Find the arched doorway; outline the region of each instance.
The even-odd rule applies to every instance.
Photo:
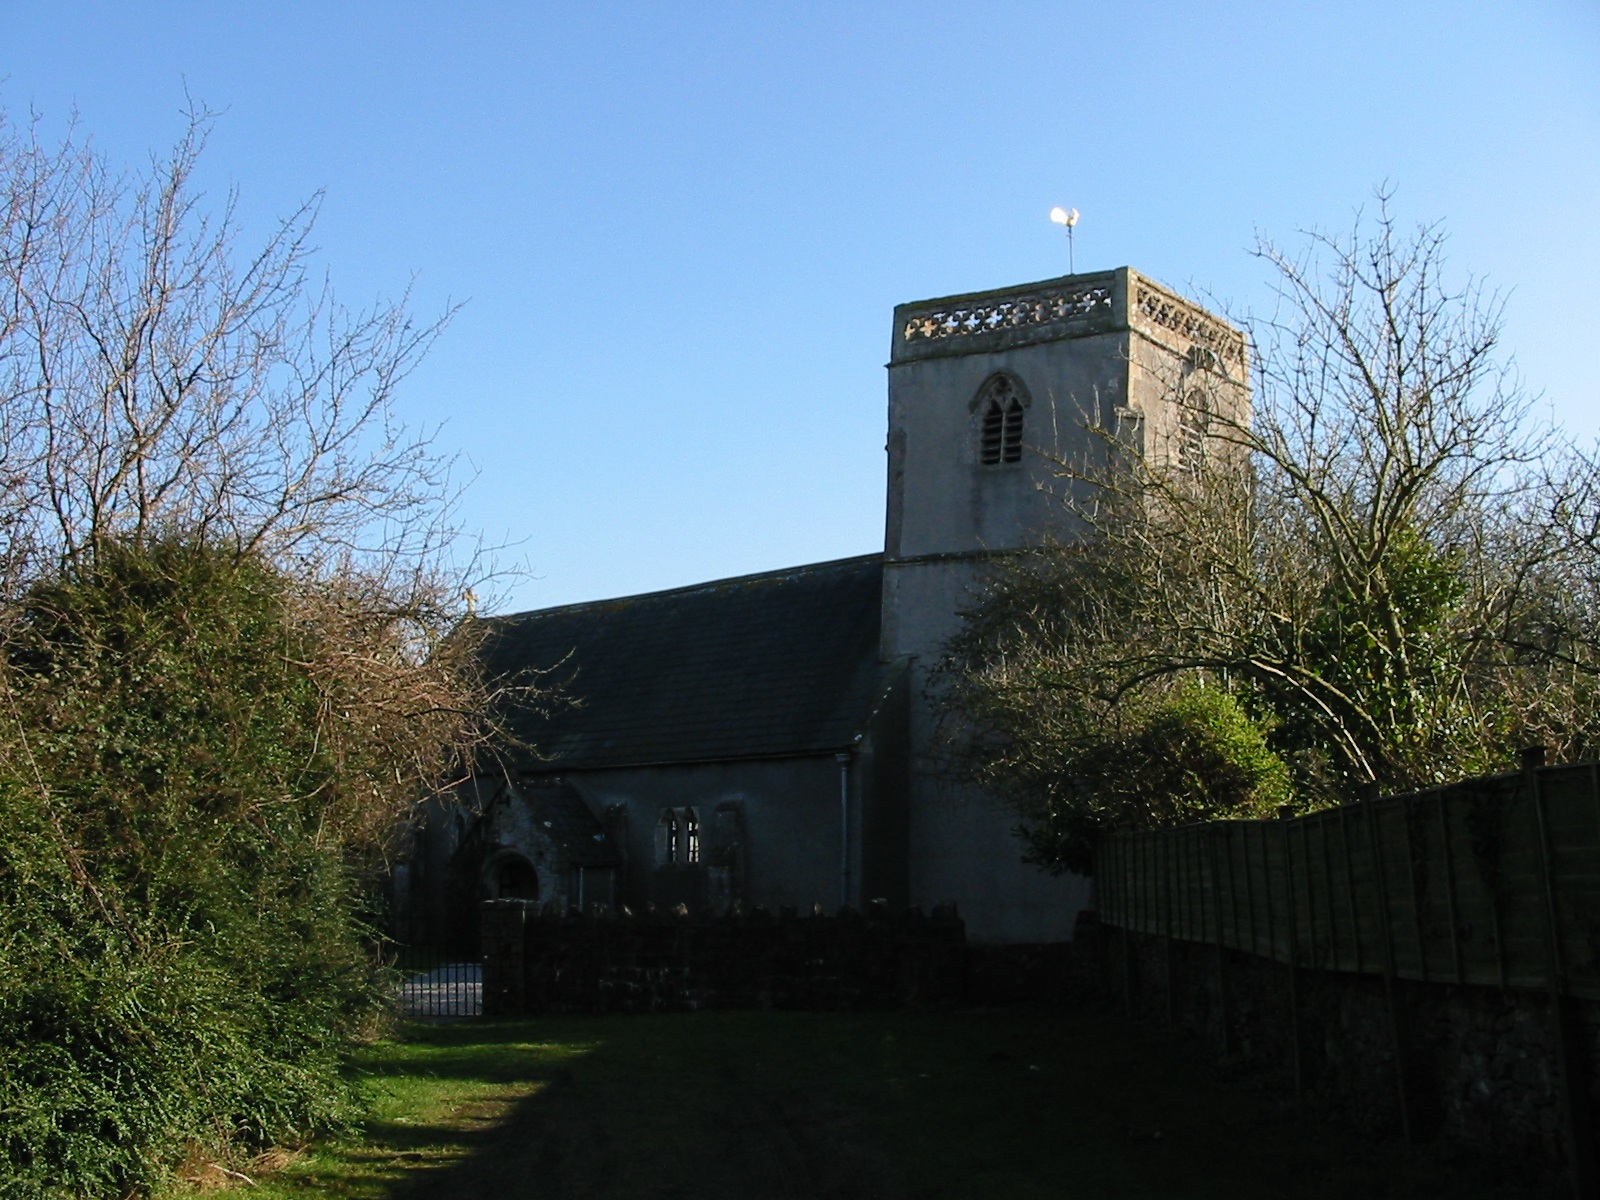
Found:
[[[487,882],[491,898],[502,899],[535,900],[539,899],[539,882],[536,870],[527,859],[517,854],[509,853],[498,857],[490,864]]]

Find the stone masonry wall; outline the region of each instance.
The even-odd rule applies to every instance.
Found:
[[[515,901],[490,901],[482,907],[485,1016],[543,1013],[635,1013],[747,1007],[831,1010],[887,1008],[955,1003],[965,994],[967,966],[964,925],[953,909],[941,908],[926,916],[916,908],[891,916],[886,904],[873,904],[865,914],[845,907],[836,916],[801,915],[788,908],[775,915],[761,908],[722,915],[583,913]]]
[[[1381,976],[1299,969],[1293,976],[1283,963],[1212,946],[1120,930],[1079,928],[1097,948],[1102,984],[1133,1015],[1174,1025],[1211,1040],[1228,1059],[1272,1072],[1356,1125],[1377,1133],[1400,1133],[1408,1116],[1413,1138],[1422,1142],[1438,1137],[1485,1152],[1505,1163],[1552,1175],[1562,1170],[1565,1154],[1555,1022],[1547,992],[1394,980],[1393,1006]],[[1568,1028],[1580,1044],[1588,1075],[1580,1084],[1600,1108],[1600,1003],[1572,1000]]]

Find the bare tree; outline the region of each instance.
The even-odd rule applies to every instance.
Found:
[[[212,216],[194,190],[194,172],[212,122],[200,110],[168,157],[137,177],[120,176],[72,131],[60,145],[44,145],[38,119],[24,127],[0,126],[0,386],[11,529],[34,560],[69,560],[105,537],[139,540],[174,529],[315,563],[376,548],[383,558],[425,555],[437,545],[438,514],[448,497],[448,464],[422,439],[394,425],[389,403],[396,387],[440,333],[444,320],[415,324],[403,303],[350,312],[307,276],[315,200],[282,220],[258,249],[241,251],[233,196]]]
[[[133,548],[176,540],[268,563],[288,581],[318,661],[298,664],[324,689],[326,738],[364,739],[363,776],[328,825],[371,839],[484,737],[489,698],[477,673],[466,595],[479,567],[475,550],[459,560],[450,459],[394,418],[394,391],[433,343],[451,314],[417,323],[402,301],[352,312],[311,274],[315,198],[278,223],[258,247],[244,246],[231,194],[212,212],[194,185],[212,118],[196,108],[171,152],[134,176],[117,172],[73,127],[60,142],[46,142],[41,121],[0,124],[0,531],[4,541],[0,597],[15,601],[35,585],[93,563],[104,547]]]
[[[1173,399],[1207,427],[1208,454],[1187,469],[1127,452],[1108,456],[1109,467],[1063,464],[1063,473],[1096,485],[1069,491],[1089,533],[1079,544],[1049,548],[1013,564],[976,609],[947,659],[954,740],[968,769],[1034,814],[1059,804],[1090,746],[1178,687],[1207,686],[1235,695],[1292,763],[1304,801],[1350,794],[1359,784],[1418,785],[1504,765],[1515,746],[1539,739],[1570,755],[1600,750],[1596,704],[1597,468],[1553,429],[1531,421],[1532,401],[1500,358],[1501,300],[1475,283],[1447,285],[1442,232],[1432,225],[1407,236],[1396,228],[1383,195],[1377,218],[1340,237],[1313,234],[1303,255],[1259,246],[1276,279],[1275,313],[1251,324],[1256,407],[1248,425],[1189,393]]]

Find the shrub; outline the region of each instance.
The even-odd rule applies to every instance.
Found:
[[[377,751],[365,756],[318,670],[329,651],[289,579],[255,557],[175,540],[145,547],[112,544],[56,581],[32,588],[10,633],[0,728],[0,1151],[9,1168],[0,1196],[123,1195],[155,1186],[164,1169],[197,1143],[216,1152],[297,1136],[351,1113],[351,1096],[338,1071],[339,1052],[379,995],[363,939],[360,844],[348,832],[374,822],[333,819],[368,804],[385,762]]]
[[[1268,745],[1265,729],[1246,712],[1234,696],[1218,687],[1189,683],[1167,694],[1128,701],[1119,723],[1082,729],[1071,744],[1058,748],[1061,769],[1036,817],[1020,829],[1028,844],[1028,860],[1052,868],[1087,873],[1092,869],[1094,848],[1101,834],[1109,829],[1145,829],[1211,819],[1268,816],[1291,799],[1290,770]]]

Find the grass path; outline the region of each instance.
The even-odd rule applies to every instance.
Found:
[[[1198,1050],[1097,1011],[1000,1010],[929,1014],[716,1013],[605,1019],[562,1018],[407,1028],[401,1038],[365,1048],[355,1062],[374,1094],[375,1115],[362,1136],[316,1147],[248,1193],[271,1200],[337,1197],[353,1200],[781,1200],[965,1200],[969,1198],[1203,1198],[1515,1198],[1537,1194],[1501,1189],[1469,1170],[1410,1155],[1398,1143],[1373,1143],[1297,1115],[1270,1091],[1221,1079]]]

